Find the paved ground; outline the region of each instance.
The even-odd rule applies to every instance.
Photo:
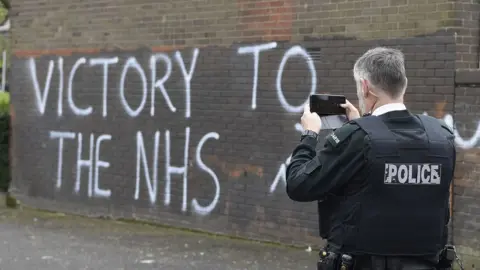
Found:
[[[0,270],[57,270],[64,269],[75,270],[86,269],[101,270],[170,269],[187,270],[191,269],[206,270],[224,270],[243,269],[254,270],[315,269],[316,256],[315,252],[229,239],[222,237],[216,237],[169,229],[160,228],[146,225],[95,219],[41,212],[27,209],[20,210],[0,209],[0,239],[4,242],[0,247]]]

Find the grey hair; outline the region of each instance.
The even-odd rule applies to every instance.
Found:
[[[392,98],[396,98],[403,94],[406,89],[408,81],[406,75],[404,63],[404,55],[400,50],[382,47],[379,47],[369,50],[356,61],[353,71],[355,80],[359,83],[362,80],[366,80],[370,82],[374,88],[382,90]]]

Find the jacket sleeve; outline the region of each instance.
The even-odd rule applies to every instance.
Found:
[[[363,153],[365,132],[354,124],[346,124],[326,137],[326,141],[322,150],[316,151],[317,140],[312,137],[308,137],[303,138],[299,145],[294,149],[290,163],[287,168],[286,179],[287,185],[286,190],[290,199],[301,202],[308,202],[321,200],[333,190],[347,183],[354,175],[360,171],[364,164]]]

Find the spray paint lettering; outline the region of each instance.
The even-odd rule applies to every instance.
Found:
[[[303,103],[297,106],[292,105],[287,101],[283,92],[282,83],[282,77],[284,73],[285,66],[290,58],[295,57],[300,57],[304,59],[311,77],[311,85],[309,93],[306,95],[307,99],[305,102],[307,102],[310,95],[316,93],[317,79],[316,69],[312,58],[306,50],[300,46],[293,46],[284,53],[279,66],[276,77],[276,91],[278,100],[284,110],[288,113],[297,113],[302,111],[305,103]],[[257,98],[257,91],[260,56],[260,52],[271,50],[277,47],[277,42],[272,42],[263,44],[251,46],[239,47],[237,53],[240,54],[253,54],[254,66],[251,109],[255,110],[257,106],[256,102]],[[290,162],[291,156],[289,156],[284,163],[282,162],[269,188],[269,192],[273,193],[276,189],[279,183],[282,182],[285,186],[286,182],[286,168]],[[303,130],[300,124],[295,124],[295,130],[302,132]]]
[[[95,112],[100,109],[103,118],[108,117],[110,103],[115,100],[111,95],[115,95],[124,113],[134,119],[145,111],[148,102],[151,117],[155,116],[155,106],[156,92],[160,92],[167,107],[173,114],[178,110],[170,98],[166,84],[175,68],[179,70],[184,82],[185,104],[184,119],[191,118],[191,82],[195,72],[197,60],[201,51],[193,49],[188,66],[180,52],[174,52],[173,59],[166,53],[155,53],[150,56],[148,67],[150,72],[146,71],[135,57],[131,56],[124,60],[117,56],[111,57],[81,57],[75,60],[69,70],[62,57],[48,61],[48,68],[44,79],[38,78],[36,60],[31,58],[27,61],[29,73],[33,87],[37,110],[41,116],[45,115],[49,96],[57,94],[56,114],[62,118],[65,108],[78,117],[92,117]],[[214,131],[205,133],[197,145],[194,160],[198,169],[210,176],[214,185],[213,200],[207,205],[202,205],[196,197],[188,201],[188,166],[191,128],[187,126],[185,130],[185,142],[183,152],[183,161],[181,165],[172,165],[170,159],[171,153],[170,130],[158,131],[148,135],[139,130],[132,141],[136,144],[135,169],[135,190],[133,196],[135,200],[139,200],[144,189],[151,204],[156,205],[159,182],[159,159],[162,143],[165,161],[163,178],[164,191],[163,205],[168,206],[171,202],[171,175],[181,175],[183,192],[181,209],[184,213],[190,206],[196,214],[205,215],[214,210],[220,198],[220,180],[214,170],[204,163],[201,156],[202,148],[210,139],[219,140],[220,134]],[[108,198],[112,195],[111,188],[102,187],[100,173],[110,167],[110,162],[100,159],[101,151],[108,151],[109,141],[113,139],[113,134],[86,134],[69,130],[52,130],[49,137],[58,142],[57,178],[55,186],[59,191],[62,187],[62,172],[65,168],[63,161],[64,152],[67,145],[76,143],[77,151],[76,175],[73,193],[79,194],[82,188],[82,180],[86,178],[87,183],[86,188],[89,197]],[[291,114],[301,112],[304,104],[294,105],[287,101],[283,92],[282,81],[286,64],[291,58],[296,57],[304,60],[311,78],[311,85],[305,96],[315,93],[317,81],[315,66],[308,53],[301,46],[293,46],[285,51],[278,67],[275,86],[278,100],[284,111]],[[75,87],[76,75],[87,69],[101,69],[102,74],[101,89],[101,108],[96,108],[88,104],[78,104],[74,97],[74,93],[82,89]],[[276,41],[263,44],[241,47],[237,51],[238,55],[252,54],[254,60],[251,108],[256,110],[258,77],[260,66],[261,53],[278,47]],[[137,95],[140,96],[140,102],[134,105],[129,102],[126,92],[128,74],[139,79]],[[280,167],[269,189],[272,193],[281,181],[285,184],[285,170],[290,158],[290,156]],[[118,88],[109,85],[111,68],[120,68],[121,72],[118,81]],[[56,94],[51,87],[54,76],[58,76],[58,87]],[[153,150],[146,149],[145,144],[146,140],[153,141]],[[159,68],[164,71],[161,75],[156,74]],[[301,131],[301,127],[298,123],[294,129]],[[66,95],[67,107],[64,107],[64,95]],[[88,147],[83,147],[86,137]]]
[[[56,110],[59,117],[64,115],[63,99],[64,91],[64,74],[68,74],[66,95],[69,109],[76,117],[91,117],[96,108],[90,105],[81,106],[74,101],[75,75],[83,69],[101,66],[103,70],[102,95],[102,117],[106,117],[108,113],[107,99],[111,90],[108,84],[110,67],[120,63],[119,57],[88,59],[84,57],[77,59],[69,71],[65,71],[64,60],[61,56],[55,61],[51,59],[48,63],[48,71],[41,87],[37,73],[36,61],[32,58],[28,60],[28,68],[33,87],[37,110],[41,116],[45,114],[49,97],[53,90],[51,86],[53,76],[58,75],[57,103]],[[100,172],[109,168],[111,163],[100,159],[100,154],[112,139],[112,134],[91,134],[87,135],[80,132],[50,130],[50,139],[58,141],[57,170],[56,182],[55,186],[59,191],[62,187],[64,165],[63,159],[67,141],[76,139],[77,152],[76,173],[74,188],[74,193],[79,194],[82,187],[82,181],[86,174],[88,197],[107,198],[111,197],[111,189],[101,188],[100,179]],[[155,54],[150,57],[151,81],[147,80],[146,73],[136,58],[130,57],[124,62],[119,82],[118,95],[121,107],[128,116],[134,118],[144,111],[149,95],[151,99],[150,115],[155,117],[155,90],[160,90],[168,106],[172,112],[176,111],[163,84],[169,79],[172,67],[172,62],[167,54]],[[213,199],[207,206],[201,205],[198,199],[194,198],[188,203],[188,156],[190,144],[190,127],[185,127],[185,134],[184,157],[182,166],[175,166],[170,163],[171,150],[170,131],[166,130],[162,133],[164,139],[165,177],[164,205],[168,206],[171,201],[171,174],[183,175],[183,194],[181,211],[185,212],[190,204],[194,212],[200,215],[205,215],[213,211],[219,200],[220,188],[219,180],[215,172],[204,163],[201,156],[202,148],[205,143],[212,139],[218,140],[221,136],[216,132],[209,132],[202,137],[196,147],[195,159],[197,167],[211,177],[215,188]],[[147,188],[149,200],[152,205],[157,203],[158,179],[158,161],[161,132],[157,130],[154,135],[154,148],[151,158],[148,157],[143,140],[150,140],[150,136],[144,136],[142,131],[138,131],[133,139],[136,144],[136,173],[134,199],[138,200],[144,182]],[[191,114],[190,107],[190,82],[193,77],[199,50],[193,49],[191,65],[187,67],[180,52],[175,53],[175,59],[184,78],[185,92],[185,118],[189,118]],[[126,77],[129,72],[135,73],[139,76],[141,83],[141,103],[135,107],[129,103],[125,94]],[[159,61],[164,62],[166,67],[164,77],[156,79],[156,66]],[[83,148],[87,137],[88,147]]]
[[[54,109],[59,118],[64,116],[67,109],[76,117],[84,118],[95,117],[95,112],[105,118],[109,115],[112,106],[121,107],[123,114],[132,119],[147,115],[153,118],[158,113],[155,107],[158,91],[170,112],[179,114],[177,107],[179,104],[170,97],[172,90],[166,86],[175,70],[183,79],[184,109],[180,116],[186,120],[196,117],[191,105],[192,82],[195,77],[200,50],[194,48],[190,54],[175,52],[171,55],[163,53],[152,53],[144,67],[136,57],[79,57],[69,68],[62,57],[50,60],[43,65],[45,72],[45,78],[38,78],[37,61],[32,58],[26,62],[37,111],[43,117],[47,110]],[[144,195],[152,205],[157,205],[159,201],[160,185],[163,185],[163,206],[170,206],[172,202],[172,175],[181,176],[181,212],[191,211],[202,216],[207,215],[215,210],[220,200],[221,188],[221,180],[213,168],[212,164],[207,164],[202,157],[202,150],[215,147],[215,142],[221,139],[221,132],[212,129],[197,137],[199,141],[191,141],[192,136],[196,130],[187,125],[184,129],[183,149],[173,149],[171,139],[175,136],[170,129],[149,131],[135,130],[130,139],[135,153],[132,157],[136,176],[130,180],[135,186],[132,196],[134,200],[140,200]],[[77,171],[72,192],[79,194],[81,190],[86,190],[89,197],[109,199],[112,195],[112,187],[102,183],[101,175],[111,167],[113,161],[101,157],[103,152],[112,150],[116,135],[107,133],[82,132],[71,130],[51,130],[49,135],[51,140],[56,142],[56,149],[51,151],[57,152],[55,188],[60,191],[64,185],[63,172],[72,169],[65,166],[64,156],[70,148],[76,149],[76,163],[73,169]],[[277,68],[274,80],[276,97],[284,113],[297,117],[309,95],[315,93],[318,80],[314,63],[307,51],[298,45],[285,50]],[[305,92],[305,101],[297,103],[287,100],[281,80],[287,75],[285,68],[288,62],[295,57],[304,61],[310,84],[308,88],[297,90]],[[255,111],[257,107],[259,72],[262,67],[262,54],[278,48],[276,42],[239,47],[236,52],[238,57],[251,57],[253,64],[251,85],[246,90],[251,91],[250,109]],[[103,78],[97,82],[101,99],[100,105],[82,104],[74,98],[74,93],[83,91],[76,83],[80,76],[75,76],[88,69],[95,69],[101,72]],[[189,173],[191,169],[196,169],[209,178],[212,184],[212,192],[210,201],[201,203],[199,198],[189,198]],[[267,188],[270,193],[278,191],[278,186],[285,186],[286,178],[286,168],[290,161],[291,156],[281,161],[277,171],[265,174],[273,176]],[[456,142],[463,149],[478,147],[480,138],[480,124],[471,139],[462,138],[455,130]],[[137,78],[136,93],[140,100],[135,105],[130,99],[126,89],[132,85],[128,83],[127,75]],[[173,152],[182,154],[181,162],[173,164],[171,156]],[[119,77],[113,78],[118,83],[112,86],[111,73],[113,69],[119,70]],[[453,126],[452,115],[446,115],[444,121]],[[297,123],[291,130],[301,132],[303,127]],[[56,78],[58,82],[58,89],[52,89],[52,81]],[[191,147],[195,148],[194,155],[190,154]],[[48,103],[55,99],[57,106]],[[165,164],[159,164],[161,156]]]
[[[274,193],[276,190],[279,183],[282,182],[284,188],[286,185],[286,170],[289,164],[290,164],[291,158],[291,154],[286,160],[285,162],[281,164],[279,169],[274,179],[274,180],[270,186],[269,191],[270,193]],[[301,125],[302,124],[296,123],[295,128],[298,132],[302,133],[304,129]]]
[[[311,84],[310,93],[306,95],[307,99],[311,94],[316,94],[317,78],[314,62],[306,50],[300,46],[293,46],[285,52],[279,65],[276,77],[276,90],[278,99],[284,110],[289,113],[297,113],[303,111],[304,103],[297,106],[290,105],[284,95],[282,87],[282,77],[284,73],[285,66],[290,58],[295,57],[300,57],[304,59],[310,73],[311,79]],[[253,89],[252,87],[252,103],[251,105],[252,109],[256,109],[257,105],[256,103],[257,97],[258,73],[260,58],[260,52],[273,49],[277,47],[277,43],[274,42],[258,45],[242,47],[238,48],[238,54],[253,54],[254,59]]]
[[[476,148],[480,147],[480,121],[477,122],[477,126],[475,131],[471,137],[470,138],[466,138],[462,137],[459,133],[455,122],[452,115],[450,114],[445,114],[442,120],[453,130],[455,138],[455,142],[457,146],[463,149],[469,149]],[[428,115],[428,113],[424,111],[423,115]]]

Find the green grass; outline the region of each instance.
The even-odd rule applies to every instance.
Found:
[[[1,116],[9,114],[10,97],[10,93],[6,92],[0,92],[0,116]]]

